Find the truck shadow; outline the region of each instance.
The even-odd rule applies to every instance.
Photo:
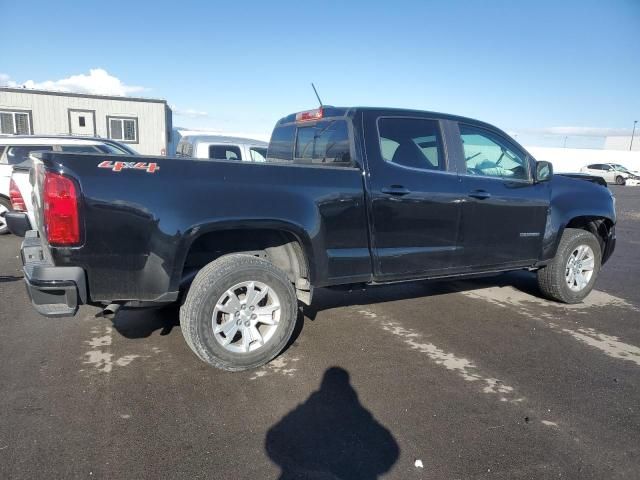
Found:
[[[358,305],[370,305],[420,297],[435,296],[476,290],[491,287],[504,287],[508,286],[534,297],[542,298],[534,275],[529,272],[517,271],[486,277],[460,280],[422,281],[408,282],[389,285],[370,286],[366,288],[348,290],[326,289],[317,289],[314,293],[313,305],[304,307],[305,317],[314,321],[318,312],[335,308]]]
[[[271,460],[281,468],[280,480],[309,479],[325,480],[348,479],[358,479],[373,480],[391,469],[399,457],[400,449],[391,432],[376,420],[374,416],[361,404],[356,391],[350,383],[349,373],[340,367],[331,367],[325,371],[319,389],[311,394],[309,398],[287,414],[266,433],[265,449]]]
[[[3,275],[1,276],[0,277],[0,283],[13,282],[23,280],[24,277],[20,276],[16,276],[8,275],[10,276]]]
[[[112,319],[113,327],[123,336],[130,339],[135,339],[146,338],[152,335],[156,331],[160,330],[160,335],[167,335],[171,334],[173,329],[180,326],[179,317],[179,305],[170,305],[168,306],[153,308],[121,308]]]
[[[511,272],[495,276],[455,281],[420,281],[370,287],[350,290],[316,289],[312,305],[301,307],[294,332],[284,351],[294,343],[301,333],[307,319],[313,321],[320,311],[355,305],[369,305],[419,297],[436,296],[485,288],[510,286],[522,292],[535,297],[541,297],[534,275],[528,272]],[[173,329],[180,326],[178,304],[155,308],[121,308],[112,320],[114,328],[123,336],[130,339],[146,338],[159,330],[161,335],[170,335]]]
[[[123,336],[129,339],[136,339],[147,338],[159,330],[162,336],[172,334],[174,328],[180,330],[179,309],[179,305],[168,305],[168,306],[153,308],[129,308],[125,307],[121,308],[111,320],[114,329]],[[299,310],[298,317],[294,331],[284,350],[285,351],[293,344],[300,334],[304,325],[304,318],[301,310]]]

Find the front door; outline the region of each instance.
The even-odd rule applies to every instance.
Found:
[[[529,155],[500,133],[480,126],[459,124],[459,136],[464,157],[461,169],[460,183],[463,195],[460,244],[463,250],[458,258],[460,263],[459,267],[471,270],[486,270],[533,264],[540,257],[549,203],[550,191],[549,183],[534,183],[533,178],[534,161]]]
[[[452,264],[457,248],[456,244],[460,211],[460,200],[458,180],[455,170],[448,165],[439,121],[433,118],[378,116],[368,111],[369,118],[365,118],[367,160],[371,218],[373,225],[372,239],[374,254],[374,270],[376,280],[384,281],[432,275],[447,271]]]
[[[95,123],[95,112],[91,110],[85,110],[69,109],[68,113],[69,125],[69,132],[71,135],[92,136],[96,136]]]

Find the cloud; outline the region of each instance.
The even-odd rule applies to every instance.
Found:
[[[56,91],[102,95],[125,96],[146,90],[146,88],[139,86],[133,86],[124,84],[119,78],[109,74],[106,70],[99,68],[94,69],[90,69],[89,74],[80,74],[57,80],[47,80],[40,82],[29,80],[25,82],[17,82],[11,79],[9,75],[5,74],[0,74],[0,82],[9,87],[46,90],[52,90]]]
[[[210,116],[206,111],[199,111],[191,108],[187,109],[182,109],[172,105],[171,108],[174,115],[179,116],[190,118],[202,118]]]
[[[550,127],[535,129],[523,129],[519,131],[522,133],[542,135],[566,136],[606,137],[609,136],[630,136],[633,129],[617,128],[589,127],[567,126],[559,126],[557,127]]]

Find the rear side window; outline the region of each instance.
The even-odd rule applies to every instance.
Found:
[[[327,164],[335,166],[351,166],[350,144],[347,123],[343,120],[330,120],[319,122],[312,126],[297,127],[294,161],[298,163]]]
[[[251,160],[255,162],[266,162],[267,150],[267,148],[263,147],[251,147],[249,151],[250,151]]]
[[[33,152],[42,151],[52,151],[52,146],[35,146],[32,145],[28,146],[12,146],[8,147],[6,156],[8,164],[15,165],[23,162],[29,159],[29,155]]]
[[[437,121],[433,120],[413,118],[380,118],[378,122],[381,156],[387,162],[406,167],[427,170],[445,170],[445,165],[441,144],[440,134]]]
[[[284,125],[282,126],[277,126],[274,130],[269,145],[267,155],[267,160],[270,162],[293,162],[293,147],[295,139],[296,131],[295,125]]]
[[[60,147],[63,152],[78,153],[98,153],[97,147],[90,145],[64,145]]]
[[[209,145],[209,158],[217,160],[242,160],[242,156],[239,147],[234,145]]]
[[[111,144],[103,144],[99,145],[96,145],[95,148],[104,153],[110,154],[123,155],[128,155],[131,153],[130,152]]]

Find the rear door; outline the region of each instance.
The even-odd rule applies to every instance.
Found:
[[[615,183],[615,179],[616,173],[612,166],[607,164],[602,164],[601,167],[603,171],[603,176],[607,182],[611,183]]]
[[[366,154],[368,169],[367,175],[372,233],[375,279],[388,280],[435,275],[446,272],[453,265],[457,248],[457,239],[460,211],[460,193],[455,166],[448,164],[442,126],[438,119],[418,114],[414,117],[386,115],[383,111],[366,111],[364,115]]]
[[[460,228],[461,235],[459,240],[462,251],[458,259],[460,268],[472,270],[498,269],[534,263],[540,256],[550,198],[550,182],[538,183],[533,182],[534,160],[528,154],[500,132],[485,126],[458,123],[457,147],[460,175],[460,183],[463,195],[462,212]]]

